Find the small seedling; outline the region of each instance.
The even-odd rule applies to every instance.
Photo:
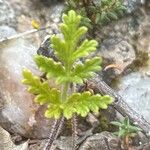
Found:
[[[23,83],[29,86],[28,91],[36,95],[35,102],[41,105],[47,104],[47,109],[45,113],[45,117],[50,118],[56,119],[54,123],[54,127],[52,128],[52,132],[49,138],[50,140],[45,150],[49,150],[52,145],[53,141],[57,138],[64,119],[72,119],[73,125],[73,130],[76,130],[76,116],[78,115],[84,117],[86,117],[90,111],[97,112],[101,109],[107,109],[108,105],[112,103],[112,99],[109,95],[102,96],[99,94],[95,95],[89,91],[84,91],[81,93],[75,91],[76,84],[81,85],[85,82],[84,81],[94,76],[94,72],[100,71],[101,67],[101,57],[94,57],[88,60],[87,57],[94,51],[95,51],[98,44],[95,40],[82,40],[87,30],[85,26],[79,27],[81,19],[81,16],[76,14],[72,9],[68,14],[63,14],[62,18],[63,22],[60,26],[62,36],[54,35],[51,38],[51,47],[53,48],[55,56],[57,57],[57,61],[52,58],[48,58],[39,54],[34,57],[35,62],[41,71],[45,73],[47,80],[41,81],[38,76],[33,75],[31,71],[27,69],[23,70]],[[61,88],[54,88],[49,84],[51,79],[55,80],[55,84]],[[80,61],[81,59],[85,61]],[[74,132],[76,135],[76,131]]]
[[[119,131],[114,133],[117,135],[119,135],[117,136],[123,139],[123,144],[124,148],[128,150],[130,145],[129,140],[130,142],[130,138],[135,136],[138,132],[138,131],[142,131],[141,130],[140,128],[135,126],[136,125],[131,125],[128,117],[126,117],[123,121],[119,122],[120,121],[112,121],[111,124],[112,124],[119,127]]]

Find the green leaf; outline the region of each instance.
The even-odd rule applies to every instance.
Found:
[[[50,88],[47,81],[43,82],[41,82],[39,77],[35,76],[31,73],[32,72],[26,69],[23,70],[23,75],[24,79],[22,80],[22,84],[23,83],[29,86],[28,89],[28,91],[36,95],[35,100],[34,98],[35,102],[36,102],[42,105],[46,103],[52,103],[54,104],[59,102],[60,100],[60,92],[59,90],[54,88]]]
[[[97,12],[96,17],[95,23],[98,24],[98,23],[101,19],[101,16],[99,12],[98,14]]]
[[[107,22],[111,21],[106,12],[102,12],[101,17],[101,21],[102,25],[103,23],[107,23]]]
[[[116,20],[118,19],[118,16],[114,13],[116,12],[108,12],[109,17]]]
[[[131,132],[135,132],[142,131],[142,129],[138,127],[130,125],[129,124],[129,129]]]
[[[53,59],[45,57],[45,56],[40,55],[36,55],[35,57],[35,61],[41,71],[45,72],[47,74],[47,78],[49,79],[54,78],[56,78],[56,81],[63,76],[65,76],[65,70],[62,64],[59,62],[58,63],[53,60]]]
[[[112,121],[111,124],[116,126],[121,127],[122,125],[120,122],[116,121]]]
[[[45,117],[49,118],[53,118],[58,119],[61,117],[63,111],[62,110],[59,106],[61,105],[52,105],[50,106],[49,107],[46,111],[45,113]]]
[[[89,55],[89,53],[95,51],[98,44],[97,41],[93,40],[86,40],[88,39],[84,40],[84,41],[78,49],[74,52],[72,57],[73,61],[74,61],[82,57],[85,57]]]
[[[73,37],[74,39],[73,35],[75,35],[75,33],[79,25],[81,20],[81,16],[76,14],[75,11],[71,10],[68,12],[68,15],[64,14],[63,13],[62,19],[63,17],[63,23],[62,23],[60,28],[62,33],[63,33],[65,41],[66,41],[68,42],[72,40]]]
[[[55,54],[59,59],[65,66],[72,65],[72,63],[71,61],[73,56],[72,55],[72,54],[77,48],[79,42],[83,35],[87,32],[87,28],[83,26],[81,27],[79,27],[80,22],[81,20],[81,16],[78,15],[72,10],[68,12],[68,15],[64,14],[63,15],[63,22],[64,23],[60,24],[60,29],[63,35],[63,37],[64,39],[57,37],[59,36],[53,35],[51,38],[51,45],[54,50],[55,50]]]
[[[55,54],[61,62],[65,62],[67,59],[68,54],[67,53],[69,52],[67,46],[66,42],[58,37],[57,35],[52,35],[51,40],[51,44],[52,42],[51,46],[54,50]]]
[[[126,116],[123,122],[124,125],[129,126],[130,124],[128,116],[127,118]]]
[[[123,137],[126,136],[126,130],[122,129],[123,130],[119,130],[118,135],[119,137]]]
[[[96,71],[100,71],[101,67],[100,65],[101,63],[101,59],[98,57],[94,57],[94,58],[86,60],[87,61],[83,64],[78,64],[76,65],[74,70],[73,71],[71,76],[74,78],[74,82],[81,83],[83,83],[81,82],[85,79],[87,79],[93,76]]]
[[[78,113],[77,114],[82,116],[83,117],[87,116],[87,115],[90,111],[97,112],[101,107],[101,109],[105,109],[109,106],[108,105],[112,103],[112,101],[111,97],[107,96],[102,96],[98,94],[97,95],[93,95],[89,92],[86,92],[82,93],[73,93],[68,99],[66,103],[64,103],[63,108],[63,115],[68,119],[70,119],[74,113]],[[103,106],[104,104],[105,106],[105,107]]]

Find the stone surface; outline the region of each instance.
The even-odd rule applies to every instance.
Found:
[[[144,117],[144,118],[150,122],[150,117],[149,119],[150,111],[150,75],[149,77],[150,69],[150,24],[150,16],[147,15],[145,18],[145,22],[144,20],[143,23],[140,24],[139,35],[135,41],[134,44],[134,46],[136,50],[136,59],[135,64],[130,71],[131,72],[120,79],[117,91],[123,96],[124,100],[126,100],[129,105]],[[134,72],[131,71],[134,70]]]
[[[103,57],[103,61],[104,67],[108,65],[113,64],[115,68],[104,69],[102,73],[104,81],[105,80],[109,85],[112,80],[113,79],[122,74],[135,63],[136,60],[139,59],[141,60],[141,56],[140,58],[139,53],[147,53],[149,48],[149,42],[147,42],[149,39],[148,34],[149,36],[149,32],[150,12],[147,5],[146,10],[145,7],[140,7],[139,11],[135,11],[132,15],[119,20],[117,22],[113,22],[108,26],[105,27],[96,33],[97,37],[97,39],[101,42],[100,47],[95,55],[99,55]]]
[[[1,138],[0,143],[0,149],[3,150],[28,150],[28,141],[23,143],[24,144],[16,145],[14,144],[11,139],[10,134],[1,127],[0,128],[0,140]]]
[[[14,11],[8,3],[4,0],[0,0],[0,25],[4,24],[8,24],[12,21],[9,20],[14,19]]]
[[[148,121],[150,122],[150,117],[149,119],[150,111],[150,98],[149,100],[150,94],[150,77],[145,76],[139,73],[140,72],[134,72],[136,73],[131,73],[122,78],[119,85],[118,90],[117,90],[119,93],[130,106],[139,113]]]
[[[116,66],[119,66],[117,67],[119,68],[114,70],[116,75],[122,74],[122,73],[126,68],[132,64],[135,59],[136,58],[134,49],[132,45],[124,39],[122,38],[120,38],[111,37],[103,41],[102,46],[101,44],[100,54],[103,58],[104,60],[108,60],[106,61],[111,63],[109,64],[113,63],[111,64],[116,64]],[[107,75],[106,77],[108,77]]]
[[[120,143],[119,141],[115,136],[108,132],[101,132],[103,133],[96,134],[86,139],[86,140],[81,146],[79,149],[80,150],[120,150]]]
[[[78,150],[120,150],[120,142],[118,138],[112,134],[108,132],[104,132],[96,134],[90,136],[85,139],[85,141],[82,141],[81,146],[79,146]],[[53,145],[51,149],[54,150],[71,150],[72,148],[72,138],[70,137],[64,137],[62,136],[56,140]],[[41,140],[43,141],[35,141],[35,144],[31,144],[29,147],[29,150],[43,150],[46,144],[46,140]]]
[[[16,35],[16,33],[15,29],[6,25],[2,25],[1,27],[0,25],[0,38],[3,38],[14,35],[15,33]]]
[[[127,13],[129,13],[129,14],[133,12],[142,5],[144,5],[146,2],[146,0],[124,0],[124,4],[127,8]]]
[[[34,96],[26,91],[26,86],[21,83],[22,77],[22,70],[23,68],[27,68],[31,70],[38,75],[42,74],[38,72],[34,62],[33,61],[33,57],[36,53],[37,47],[34,47],[30,42],[25,40],[26,39],[18,39],[16,40],[10,41],[6,43],[1,44],[0,67],[1,72],[0,73],[0,101],[1,107],[0,112],[1,110],[0,117],[0,124],[8,130],[12,132],[15,132],[20,134],[24,136],[31,137],[42,138],[48,136],[48,132],[52,122],[48,119],[45,119],[44,115],[44,109],[43,107],[39,108],[39,111],[37,110],[38,108],[34,103],[33,100]]]

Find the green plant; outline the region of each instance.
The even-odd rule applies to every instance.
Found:
[[[131,125],[131,124],[128,117],[126,117],[123,121],[119,122],[120,121],[112,121],[111,124],[112,124],[119,127],[119,131],[114,133],[119,136],[119,137],[123,139],[123,144],[125,149],[129,149],[129,141],[131,137],[135,136],[138,132],[139,131],[140,131],[142,130],[134,125]]]
[[[52,138],[51,143],[46,147],[50,147],[52,144],[54,139],[56,138],[64,120],[64,118],[69,119],[73,119],[76,123],[76,115],[81,115],[79,116],[85,117],[91,111],[96,112],[100,109],[106,109],[108,104],[112,103],[111,97],[107,95],[106,96],[102,96],[98,94],[95,95],[87,91],[80,93],[75,91],[76,84],[83,84],[83,81],[88,79],[92,77],[96,71],[100,71],[101,58],[96,57],[89,59],[85,58],[92,52],[95,51],[98,43],[94,40],[89,40],[85,39],[82,43],[81,40],[87,31],[87,28],[83,26],[79,27],[80,22],[81,20],[81,16],[76,14],[75,11],[72,10],[67,13],[69,15],[63,14],[62,18],[63,22],[60,26],[60,28],[63,38],[62,38],[57,35],[53,35],[51,38],[51,45],[54,51],[55,56],[57,57],[58,61],[53,60],[52,58],[48,58],[44,56],[40,55],[36,55],[34,58],[35,61],[40,70],[46,74],[47,80],[42,82],[39,77],[34,75],[27,69],[23,70],[23,83],[29,86],[28,91],[36,95],[35,101],[41,105],[47,104],[47,109],[44,115],[48,118],[55,118],[56,120],[54,124],[54,128],[53,133],[50,138]],[[54,79],[57,86],[58,84],[60,88],[54,88],[49,85],[49,80],[51,80]],[[84,61],[80,61],[81,58],[84,58]],[[73,126],[74,130],[77,126]]]
[[[71,9],[75,10],[84,17],[82,19],[82,24],[88,27],[92,28],[94,27],[95,29],[95,25],[97,25],[101,26],[106,24],[112,20],[114,20],[118,19],[119,16],[123,15],[126,9],[123,3],[123,0],[67,0],[66,3],[66,9],[67,11]]]

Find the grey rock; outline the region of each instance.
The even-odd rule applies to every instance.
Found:
[[[101,57],[108,63],[106,63],[107,65],[112,64],[116,64],[116,67],[118,68],[108,69],[103,71],[103,79],[108,83],[114,78],[119,75],[123,73],[127,67],[131,65],[135,59],[136,58],[134,49],[130,43],[126,40],[122,38],[112,36],[107,39],[105,39],[101,45],[101,49],[98,51],[97,55],[103,56]]]
[[[21,83],[22,77],[22,70],[23,68],[27,68],[37,75],[41,75],[41,74],[38,70],[33,60],[33,57],[36,53],[37,47],[33,46],[28,40],[22,39],[15,39],[5,43],[1,43],[0,48],[1,52],[0,59],[0,110],[0,123],[3,127],[9,131],[17,133],[22,135],[23,136],[35,138],[42,138],[47,137],[53,120],[47,119],[43,116],[45,109],[44,107],[40,107],[40,108],[33,102],[34,96],[26,91],[26,86]]]
[[[101,132],[103,133],[99,133],[92,136],[86,139],[86,140],[81,146],[79,149],[80,150],[120,150],[121,148],[120,149],[120,144],[119,139],[112,134],[108,132]]]
[[[138,38],[135,42],[136,50],[139,55],[137,59],[140,60],[143,65],[141,66],[133,67],[135,68],[132,68],[137,70],[132,73],[130,73],[121,78],[118,85],[116,90],[121,94],[126,102],[140,114],[148,121],[150,122],[150,117],[149,119],[150,111],[150,87],[150,76],[148,75],[150,70],[150,43],[147,41],[150,41],[150,25],[149,23],[150,17],[147,16],[147,20],[142,22],[141,23],[141,27],[140,34]],[[143,52],[146,55],[142,58]]]
[[[134,72],[136,73],[131,73],[125,76],[120,80],[120,84],[118,86],[118,90],[117,90],[122,97],[126,100],[128,104],[144,117],[146,120],[150,122],[150,117],[149,119],[150,111],[150,92],[150,77],[145,76],[138,72]]]
[[[14,11],[10,6],[5,0],[0,0],[0,25],[5,24],[9,24],[9,21],[14,18]]]
[[[5,130],[1,127],[0,128],[0,140],[1,138],[0,145],[0,149],[3,150],[28,150],[28,141],[23,143],[24,144],[16,145],[12,142],[10,134]]]
[[[0,38],[5,38],[13,35],[17,33],[16,32],[15,29],[10,27],[6,25],[2,25],[1,27],[0,25]]]
[[[100,133],[97,134],[93,135],[92,135],[88,137],[81,142],[81,146],[79,146],[78,150],[120,150],[120,142],[118,138],[112,134],[108,132],[104,132]],[[72,150],[72,137],[67,137],[61,136],[60,138],[55,141],[51,149],[54,150]],[[47,141],[42,141],[44,142],[41,142],[37,149],[39,150],[43,150],[41,149],[44,148],[44,146],[46,142]],[[34,147],[37,147],[37,145],[34,145]]]
[[[140,7],[140,6],[145,4],[146,2],[146,0],[124,0],[124,5],[126,6],[127,10],[126,10],[128,14],[129,12],[129,14],[134,12],[136,10],[138,10],[136,9]]]

